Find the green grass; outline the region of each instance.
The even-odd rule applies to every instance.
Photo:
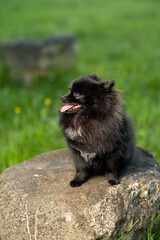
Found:
[[[132,220],[128,230],[127,231],[127,232],[122,234],[122,236],[117,240],[125,240],[127,235],[131,232],[135,225],[137,224],[138,220],[134,223],[133,224],[133,220]]]
[[[160,215],[159,213],[157,217],[155,213],[152,218],[150,226],[148,228],[148,234],[147,238],[148,236],[147,240],[159,240],[160,238],[160,229],[159,229],[156,231],[155,232],[153,231],[155,224],[160,217]]]
[[[151,221],[150,225],[148,225],[147,237],[146,240],[159,240],[160,238],[160,229],[159,229],[155,231],[153,231],[154,228],[156,223],[160,216],[160,214],[156,215],[156,213],[155,213],[152,218]],[[128,229],[125,233],[123,233],[121,237],[117,240],[125,240],[128,235],[131,231],[134,231],[134,228],[137,223],[138,223],[138,219],[137,221],[133,222],[133,220],[132,220]]]
[[[117,88],[125,90],[124,96],[126,103],[125,108],[134,123],[137,140],[137,144],[145,148],[154,153],[155,157],[160,161],[160,150],[159,146],[160,138],[160,73],[159,69],[160,59],[160,46],[159,42],[160,34],[160,16],[159,12],[160,6],[160,1],[154,0],[123,0],[119,1],[115,0],[110,1],[102,0],[85,0],[80,1],[76,0],[46,0],[45,2],[40,0],[29,1],[15,0],[13,1],[9,0],[0,2],[0,40],[2,41],[20,38],[33,38],[68,32],[72,32],[77,35],[79,43],[79,50],[77,62],[74,67],[63,73],[53,73],[50,77],[42,78],[32,88],[27,88],[19,84],[15,83],[7,77],[6,71],[2,63],[0,63],[0,172],[4,171],[8,167],[43,152],[66,147],[58,122],[58,111],[61,107],[60,98],[67,90],[67,86],[73,78],[95,72],[104,79],[115,79],[117,83]],[[44,103],[44,99],[48,97],[53,101],[48,107]],[[21,113],[17,114],[13,111],[16,106],[21,107]]]

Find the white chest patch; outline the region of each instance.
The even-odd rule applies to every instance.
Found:
[[[81,155],[85,160],[87,162],[91,161],[92,159],[96,157],[96,153],[92,153],[82,152],[80,150]]]
[[[72,140],[73,140],[77,137],[82,137],[81,128],[77,128],[79,129],[77,130],[71,128],[67,128],[66,130],[65,128],[65,133],[69,139],[70,138]]]

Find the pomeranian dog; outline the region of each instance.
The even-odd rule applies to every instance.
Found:
[[[73,187],[78,187],[88,180],[92,175],[103,174],[111,185],[119,184],[119,177],[121,169],[125,168],[134,158],[135,142],[134,134],[131,122],[122,109],[121,104],[121,99],[118,91],[114,89],[115,80],[101,81],[100,80],[95,73],[87,76],[82,76],[72,81],[67,94],[61,97],[61,101],[65,104],[60,111],[60,124],[62,128],[62,131],[71,152],[71,155],[74,161],[76,172],[74,177],[70,184]]]

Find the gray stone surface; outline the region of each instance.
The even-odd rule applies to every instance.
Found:
[[[13,41],[0,43],[0,59],[5,63],[9,70],[13,78],[20,80],[24,82],[28,85],[32,84],[32,83],[37,75],[45,75],[49,73],[51,69],[58,70],[62,70],[67,68],[71,66],[75,61],[77,53],[77,41],[75,36],[70,34],[71,35],[67,35],[53,36],[51,37],[32,40],[27,39],[23,40],[15,40]]]
[[[71,160],[69,156],[68,150],[60,150],[42,154],[20,164],[11,167],[0,175],[0,231],[2,240],[58,240],[62,239],[67,240],[87,240],[104,239],[117,240],[129,227],[132,220],[137,223],[126,239],[133,240],[142,240],[146,239],[146,225],[149,224],[154,213],[160,209],[160,176],[159,167],[155,160],[144,150],[137,148],[136,159],[140,160],[139,169],[132,167],[126,171],[130,174],[125,173],[121,180],[121,184],[114,186],[109,186],[107,180],[102,176],[98,176],[94,177],[78,188],[70,188],[69,183],[74,174],[74,168]]]

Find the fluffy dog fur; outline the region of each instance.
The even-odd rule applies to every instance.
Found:
[[[126,115],[121,106],[121,99],[118,91],[113,88],[115,84],[114,80],[104,81],[100,81],[96,74],[92,74],[88,76],[83,76],[77,79],[73,80],[69,88],[69,92],[61,98],[62,102],[66,104],[61,110],[60,117],[60,124],[62,127],[63,134],[70,150],[75,165],[76,171],[74,178],[69,184],[73,187],[77,187],[83,184],[89,178],[94,175],[100,174],[104,174],[111,185],[119,184],[119,175],[121,170],[133,160],[135,147],[135,140],[132,125],[129,119]]]

